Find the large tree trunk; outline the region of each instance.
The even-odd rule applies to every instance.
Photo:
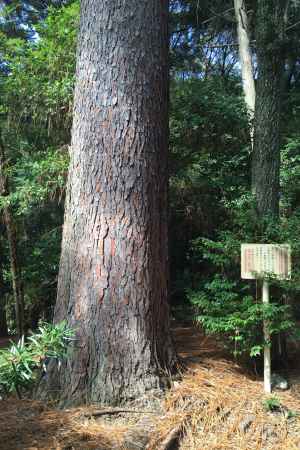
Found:
[[[16,325],[17,333],[19,339],[24,333],[24,299],[22,281],[21,271],[18,257],[17,244],[16,229],[12,211],[10,205],[3,207],[3,215],[9,247],[10,261],[13,291],[15,306]],[[8,178],[6,172],[7,164],[4,145],[2,141],[2,137],[0,134],[0,195],[5,196],[9,195]]]
[[[252,164],[252,188],[256,198],[258,216],[263,217],[269,215],[275,217],[279,215],[279,182],[280,160],[280,129],[281,107],[281,98],[284,69],[285,20],[286,0],[257,0],[256,39],[258,75],[256,90],[254,145]]]
[[[59,380],[60,396],[64,404],[87,402],[118,403],[140,396],[147,390],[159,387],[166,373],[174,369],[176,359],[169,330],[167,240],[167,192],[168,104],[168,35],[167,30],[168,0],[97,0],[82,0],[71,156],[55,319],[55,323],[67,318],[69,325],[75,328],[77,340],[66,366],[60,371]]]

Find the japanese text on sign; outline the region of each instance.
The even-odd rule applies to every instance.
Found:
[[[289,245],[285,244],[280,245],[278,244],[242,244],[241,249],[241,277],[245,279],[254,279],[269,275],[274,276],[280,279],[290,279],[291,275],[291,250]]]

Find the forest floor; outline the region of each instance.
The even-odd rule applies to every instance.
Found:
[[[132,405],[125,411],[114,409],[105,411],[95,407],[58,410],[52,406],[37,401],[12,399],[0,401],[0,450],[142,450],[239,450],[292,450],[300,449],[300,356],[295,353],[288,375],[290,390],[274,393],[282,406],[273,412],[267,411],[262,404],[267,397],[263,394],[263,384],[262,379],[254,375],[228,358],[213,339],[205,337],[199,330],[191,326],[178,325],[173,329],[179,355],[184,361],[187,368],[180,381],[175,381],[172,387],[163,398],[156,398],[156,402],[142,409],[140,405]]]

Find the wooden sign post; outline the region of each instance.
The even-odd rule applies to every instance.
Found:
[[[264,319],[263,329],[264,337],[264,389],[265,393],[271,393],[271,343],[270,334],[267,323]],[[269,305],[269,285],[268,281],[264,279],[263,281],[262,294],[262,300],[264,304]]]
[[[241,278],[246,279],[263,279],[262,296],[262,300],[264,304],[269,304],[269,285],[268,278],[273,277],[280,279],[291,279],[291,250],[289,245],[285,244],[241,244]],[[264,321],[263,327],[264,335],[264,390],[267,394],[271,392],[271,342],[269,328],[267,321]]]

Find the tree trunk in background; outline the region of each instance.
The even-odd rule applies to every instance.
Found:
[[[154,388],[159,388],[166,373],[174,370],[176,359],[169,328],[168,285],[167,199],[168,97],[168,0],[107,0],[101,1],[83,0],[81,4],[81,20],[78,55],[71,157],[55,319],[56,323],[66,318],[70,326],[75,328],[77,339],[69,359],[55,380],[54,367],[48,378],[48,391],[54,380],[61,391],[60,397],[63,404],[79,404],[85,402],[97,402],[115,404],[137,397]]]
[[[255,105],[255,87],[252,63],[248,25],[248,20],[246,6],[244,0],[234,0],[235,13],[237,24],[237,31],[239,47],[239,57],[241,68],[243,88],[249,119],[249,123],[251,142],[253,146],[253,124]]]
[[[280,162],[281,108],[281,100],[283,87],[285,55],[285,32],[287,17],[286,17],[288,0],[258,0],[257,5],[256,30],[256,40],[258,75],[256,90],[256,100],[254,130],[254,143],[252,163],[252,189],[255,196],[258,218],[263,219],[270,216],[275,220],[279,219]],[[287,359],[286,338],[282,333],[272,338],[272,365],[281,367]]]
[[[3,276],[4,263],[3,258],[3,246],[1,236],[0,239],[0,336],[7,336],[8,334],[8,330],[6,316],[6,311],[5,286]],[[4,227],[0,222],[0,235],[3,235]]]
[[[256,198],[258,217],[270,216],[277,217],[279,213],[279,186],[280,164],[280,130],[281,108],[281,98],[284,69],[285,20],[286,0],[258,0],[257,5],[256,30],[256,40],[258,75],[256,90],[256,96],[254,130],[254,144],[252,164],[252,188]]]
[[[22,284],[21,272],[18,258],[17,245],[16,230],[13,215],[10,206],[5,206],[3,209],[3,215],[9,247],[10,262],[12,281],[13,292],[15,305],[16,323],[17,334],[19,338],[24,334],[24,300]],[[0,195],[5,196],[9,195],[8,179],[6,173],[6,158],[4,146],[2,140],[2,136],[0,136]]]
[[[3,272],[3,252],[2,243],[0,239],[0,335],[1,337],[9,335],[8,334],[8,330],[6,316],[5,291],[4,287]],[[2,229],[1,225],[0,226]]]
[[[7,323],[6,319],[5,298],[2,294],[1,290],[0,292],[0,337],[4,337],[8,336],[8,330]]]

